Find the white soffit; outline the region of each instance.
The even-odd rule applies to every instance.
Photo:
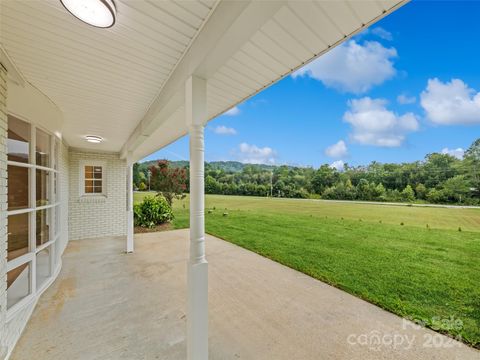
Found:
[[[63,134],[70,146],[121,152],[123,156],[130,151],[136,161],[187,133],[183,114],[184,82],[191,73],[208,80],[208,114],[209,120],[265,88],[344,41],[357,32],[377,21],[407,2],[394,0],[311,1],[254,1],[202,0],[195,1],[145,0],[116,0],[118,15],[115,26],[109,29],[97,29],[84,24],[65,11],[59,0],[28,1],[20,0],[2,0],[0,7],[0,40],[14,63],[26,79],[52,99],[64,113],[65,119]],[[82,139],[86,134],[100,135],[107,141],[91,146]]]
[[[71,146],[111,151],[119,151],[142,118],[179,61],[214,8],[216,0],[187,1],[163,1],[115,0],[117,11],[117,22],[111,29],[98,29],[87,25],[76,19],[64,9],[59,0],[28,1],[22,0],[2,0],[0,7],[0,42],[24,77],[53,101],[64,114],[63,136]],[[102,144],[90,145],[82,137],[88,134],[98,135],[106,139]]]
[[[243,9],[234,8],[234,2],[220,2],[195,41],[202,43],[203,52],[196,49],[194,44],[183,60],[189,63],[190,71],[208,80],[208,115],[209,121],[235,105],[252,96],[280,79],[341,43],[356,33],[397,9],[409,1],[377,1],[373,0],[335,1],[272,1],[263,2],[253,1],[248,4],[245,0]],[[127,151],[133,152],[134,159],[140,159],[183,136],[187,133],[182,109],[183,101],[183,83],[189,71],[182,72],[182,63],[177,68],[177,74],[173,74],[143,120],[122,150],[124,155]],[[223,25],[219,19],[230,13],[235,12],[235,20]],[[211,44],[202,37],[218,33],[222,34]]]

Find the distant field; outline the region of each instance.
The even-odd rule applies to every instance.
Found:
[[[206,200],[206,228],[207,232],[279,262],[344,290],[402,316],[425,321],[431,327],[438,327],[434,320],[455,318],[464,322],[461,330],[444,329],[440,331],[456,335],[462,335],[463,341],[480,348],[480,209],[456,209],[327,202],[212,195],[207,195]],[[188,198],[174,203],[175,220],[173,224],[174,229],[188,227]],[[140,201],[144,194],[136,193],[135,200]]]
[[[447,208],[366,204],[342,202],[329,202],[325,201],[269,198],[214,195],[206,195],[206,207],[210,208],[243,210],[300,215],[306,215],[316,217],[326,217],[336,219],[348,219],[379,223],[398,225],[403,222],[405,226],[417,226],[426,228],[428,224],[431,229],[443,229],[458,230],[459,226],[462,230],[480,232],[480,209]],[[178,201],[173,205],[177,211],[181,210],[183,205],[188,206],[188,197],[184,200]],[[137,202],[150,193],[144,192],[135,192],[133,201]],[[180,223],[183,215],[179,213],[179,219]]]

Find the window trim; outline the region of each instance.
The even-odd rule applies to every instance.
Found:
[[[82,197],[107,197],[107,193],[106,189],[107,189],[106,183],[107,179],[107,172],[106,161],[96,160],[79,160],[79,195],[82,199]],[[94,166],[102,168],[102,193],[85,193],[85,166]]]
[[[54,220],[60,208],[60,190],[58,186],[61,178],[60,170],[58,166],[60,153],[53,150],[61,145],[61,139],[47,130],[24,118],[13,113],[6,114],[13,117],[30,125],[29,163],[12,161],[7,159],[7,164],[12,166],[28,168],[29,172],[29,181],[28,185],[29,195],[29,203],[27,208],[11,210],[7,210],[7,217],[19,214],[28,213],[29,219],[29,249],[27,253],[6,262],[6,266],[7,272],[25,264],[29,264],[30,268],[29,279],[29,284],[30,292],[26,297],[6,309],[7,322],[14,318],[17,313],[37,298],[52,283],[59,271],[61,260],[58,261],[55,253],[55,245],[59,243],[61,228],[61,221],[57,225]],[[46,282],[38,289],[36,282],[36,258],[39,251],[51,245],[50,258],[50,264],[51,268],[50,275]],[[36,165],[36,132],[38,128],[49,136],[49,160],[47,166]],[[41,170],[46,171],[51,175],[47,184],[47,191],[50,203],[46,205],[37,206],[36,201],[36,170]],[[49,225],[49,241],[39,246],[36,245],[36,212],[42,210],[46,210],[47,218]],[[54,190],[54,174],[57,174],[57,184],[56,193]]]

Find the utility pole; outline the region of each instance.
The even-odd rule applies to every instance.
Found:
[[[273,170],[271,171],[270,184],[270,195],[273,199]]]

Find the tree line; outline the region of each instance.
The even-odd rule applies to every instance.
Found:
[[[309,167],[282,166],[243,164],[238,162],[213,162],[205,164],[205,193],[212,194],[285,197],[290,198],[314,198],[348,200],[401,202],[417,202],[474,205],[480,205],[480,139],[477,139],[465,153],[462,160],[448,154],[434,153],[429,154],[421,161],[406,163],[381,163],[374,161],[365,166],[351,166],[346,163],[340,171],[325,164],[316,169]],[[162,160],[134,164],[134,186],[139,190],[154,190],[164,192],[188,192],[188,162],[170,162]],[[165,188],[170,186],[175,189]]]

